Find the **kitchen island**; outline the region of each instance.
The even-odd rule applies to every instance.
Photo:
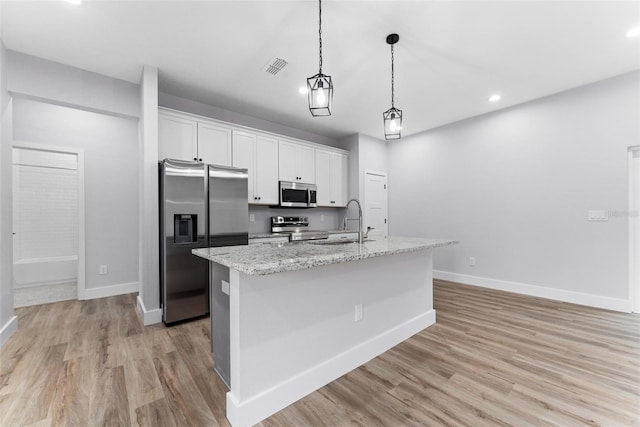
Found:
[[[338,242],[287,243],[196,249],[192,253],[211,261],[212,339],[228,341],[228,361],[216,354],[216,363],[227,364],[229,373],[220,372],[230,389],[227,395],[226,410],[227,418],[234,427],[252,425],[377,356],[435,322],[432,292],[432,249],[457,243],[451,240],[392,237],[384,240],[347,243]],[[214,322],[216,309],[221,303],[226,305],[228,322]],[[228,294],[227,300],[221,302],[220,297]]]

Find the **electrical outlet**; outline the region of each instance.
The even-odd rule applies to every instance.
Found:
[[[99,274],[102,275],[107,275],[108,273],[108,269],[107,265],[100,265],[99,268]]]
[[[254,214],[250,214],[249,217],[250,222],[255,222],[255,216]]]
[[[469,264],[470,266],[474,266],[476,265],[476,261],[475,257],[470,257],[469,260]]]
[[[363,318],[363,305],[361,304],[357,304],[355,305],[354,314],[354,321],[357,322],[361,321]]]
[[[321,222],[324,222],[324,216],[325,215],[321,214],[320,219]]]

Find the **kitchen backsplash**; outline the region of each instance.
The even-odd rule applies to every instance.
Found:
[[[257,233],[270,232],[271,228],[270,220],[272,216],[305,216],[309,218],[309,230],[334,230],[342,228],[343,220],[346,211],[342,208],[322,208],[300,209],[293,209],[271,208],[264,206],[255,206],[249,205],[249,214],[254,216],[254,221],[249,223],[249,233]],[[357,213],[350,212],[357,217]],[[355,211],[355,209],[350,209],[350,211]]]

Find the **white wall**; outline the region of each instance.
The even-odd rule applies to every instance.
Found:
[[[138,192],[137,151],[138,135],[137,120],[110,116],[46,103],[24,98],[16,97],[14,101],[14,123],[13,136],[15,141],[24,141],[58,147],[80,148],[84,150],[85,167],[86,289],[138,282]],[[108,275],[98,275],[99,265],[108,265]]]
[[[627,211],[627,147],[640,142],[639,116],[640,73],[635,72],[416,135],[389,144],[390,234],[454,238],[462,243],[436,251],[434,269],[454,274],[445,277],[478,284],[623,310],[628,308],[628,236],[626,216],[612,216],[608,222],[587,222],[587,210]],[[469,257],[476,257],[476,267],[469,266]]]
[[[12,210],[11,148],[12,134],[12,101],[7,86],[7,51],[0,37],[0,348],[17,328],[17,320],[14,315],[13,298]]]

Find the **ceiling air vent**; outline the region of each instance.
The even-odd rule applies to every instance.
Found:
[[[288,63],[285,59],[274,57],[269,62],[264,68],[264,72],[265,71],[270,74],[275,75],[281,71]]]

